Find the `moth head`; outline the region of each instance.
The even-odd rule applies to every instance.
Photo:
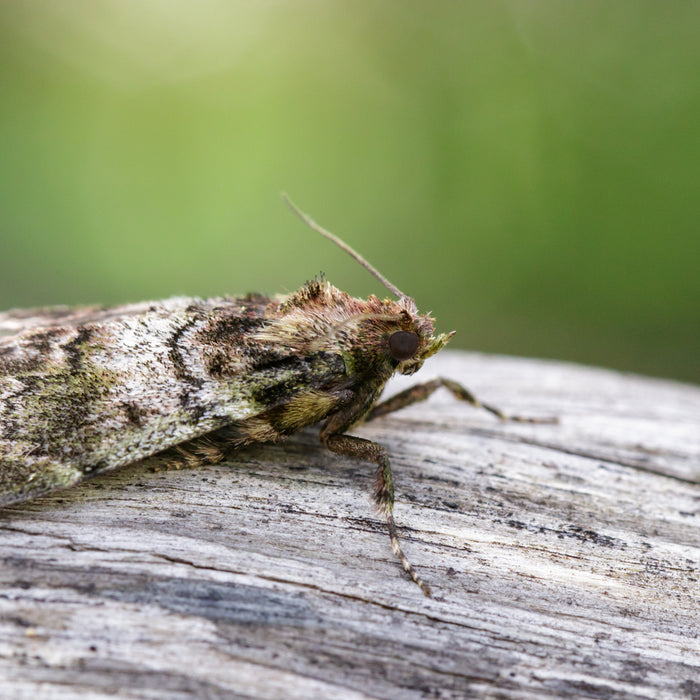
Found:
[[[388,289],[398,297],[398,301],[385,300],[382,304],[375,296],[368,299],[367,307],[374,305],[375,309],[362,311],[348,317],[333,327],[324,337],[334,336],[339,337],[343,331],[357,324],[358,328],[365,321],[370,322],[370,329],[361,335],[365,342],[372,347],[378,339],[381,344],[381,353],[391,364],[395,370],[403,374],[410,375],[417,371],[426,359],[436,353],[447,343],[454,333],[434,335],[434,320],[428,315],[419,316],[414,300],[403,293],[375,268],[345,242],[319,225],[310,217],[296,207],[284,193],[283,198],[290,208],[305,224],[337,245],[364,267]],[[376,309],[377,305],[381,306],[381,310]]]
[[[396,331],[389,336],[388,343],[389,354],[397,362],[396,371],[405,375],[411,375],[420,369],[427,358],[435,354],[447,343],[454,333],[433,335],[423,339],[416,333],[412,331]]]
[[[447,343],[454,333],[434,335],[434,319],[429,315],[418,315],[414,300],[405,296],[400,298],[398,304],[403,307],[402,312],[397,317],[397,327],[388,330],[385,337],[385,351],[395,365],[395,371],[405,375],[411,375],[421,368],[425,360],[436,353]]]

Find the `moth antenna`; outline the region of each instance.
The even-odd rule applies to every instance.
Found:
[[[403,293],[385,277],[373,266],[350,246],[337,236],[333,234],[316,223],[313,219],[298,208],[291,200],[285,192],[281,193],[282,198],[294,214],[313,230],[330,240],[359,263],[395,295],[400,298],[405,298],[408,296]]]

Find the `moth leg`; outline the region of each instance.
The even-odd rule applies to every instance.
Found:
[[[241,445],[243,441],[228,433],[234,433],[229,429],[220,429],[181,444],[174,446],[143,460],[152,468],[159,469],[188,469],[211,464],[216,464],[226,459],[235,448]]]
[[[427,399],[440,387],[448,389],[456,399],[470,403],[477,408],[481,408],[497,416],[500,420],[533,423],[557,423],[557,418],[534,418],[515,415],[508,415],[495,406],[483,403],[470,391],[456,381],[439,377],[427,382],[413,386],[374,406],[365,417],[365,422]]]
[[[418,575],[403,551],[399,539],[396,524],[393,516],[394,494],[394,485],[391,467],[387,452],[382,446],[374,442],[361,438],[344,434],[325,434],[321,432],[321,441],[332,451],[342,455],[358,458],[366,461],[373,462],[377,465],[376,478],[374,489],[374,500],[378,509],[385,517],[388,527],[393,552],[398,556],[405,570],[426,596],[430,596],[430,588]]]

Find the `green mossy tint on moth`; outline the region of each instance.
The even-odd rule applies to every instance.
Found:
[[[353,425],[425,398],[439,386],[446,386],[457,398],[478,403],[465,388],[442,378],[406,391],[379,405],[375,404],[387,380],[395,373],[412,374],[451,337],[434,334],[433,318],[418,313],[414,300],[400,292],[348,246],[295,209],[310,226],[338,244],[382,281],[399,299],[353,298],[322,279],[313,280],[291,295],[269,298],[259,295],[209,299],[177,298],[111,308],[54,308],[0,313],[0,505],[10,504],[67,487],[93,475],[146,459],[171,465],[187,466],[222,461],[234,448],[248,443],[280,440],[307,425],[321,422],[320,439],[330,450],[376,463],[375,503],[387,519],[392,546],[406,570],[427,596],[429,590],[402,552],[393,517],[393,479],[387,452],[377,444],[345,433]]]

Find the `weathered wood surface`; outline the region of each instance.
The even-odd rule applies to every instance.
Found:
[[[243,449],[234,463],[195,470],[154,472],[142,466],[107,475],[72,490],[0,511],[0,694],[4,698],[542,698],[700,698],[700,388],[565,364],[445,352],[412,381],[438,373],[463,381],[482,398],[514,413],[560,417],[560,425],[503,424],[441,392],[430,400],[357,429],[357,433],[389,447],[398,488],[396,514],[408,555],[435,592],[429,600],[403,575],[390,550],[386,529],[369,504],[372,467],[325,452],[311,429],[282,444]]]

